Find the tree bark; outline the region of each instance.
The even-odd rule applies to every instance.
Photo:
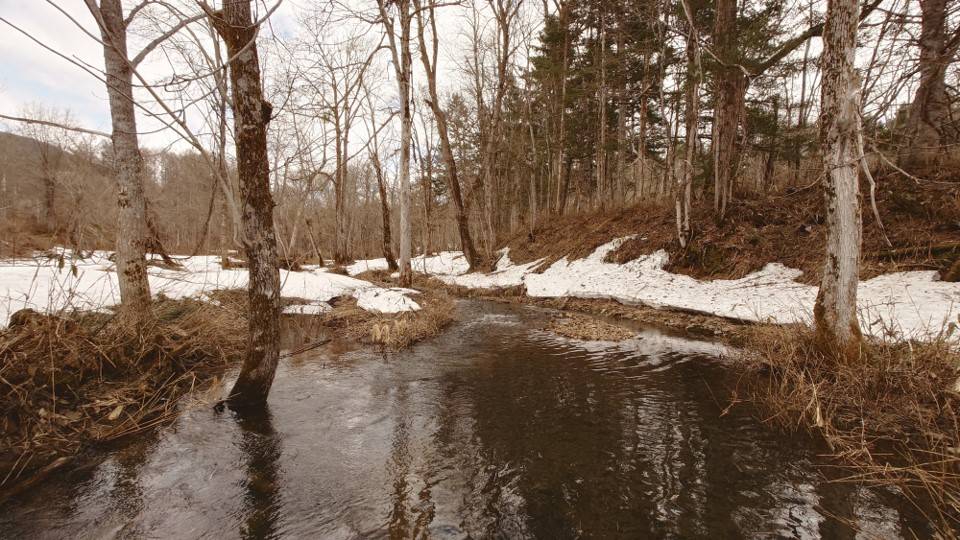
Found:
[[[854,359],[858,355],[861,336],[857,315],[857,288],[862,229],[858,179],[859,163],[858,140],[860,129],[860,86],[855,67],[856,44],[859,8],[857,0],[829,0],[824,30],[823,75],[821,93],[820,137],[824,159],[827,236],[826,256],[821,283],[814,310],[817,338],[822,347],[839,358]]]
[[[461,193],[458,169],[450,141],[446,115],[439,103],[439,96],[436,80],[436,67],[438,44],[439,40],[433,6],[428,8],[433,41],[432,48],[432,60],[427,48],[423,16],[419,1],[417,1],[418,32],[420,53],[427,77],[428,89],[430,96],[429,104],[434,115],[441,144],[441,153],[445,164],[447,184],[451,200],[454,204],[455,218],[461,243],[462,250],[469,264],[469,271],[476,270],[479,263],[479,257],[474,245],[469,228],[469,224]]]
[[[412,134],[411,95],[411,77],[412,65],[410,49],[412,14],[410,9],[412,0],[378,0],[378,6],[381,22],[384,26],[387,36],[397,79],[400,103],[401,128],[399,173],[400,195],[399,205],[400,223],[400,285],[409,286],[412,281],[411,254],[410,193],[410,150]],[[400,27],[400,43],[398,44],[393,18],[388,14],[391,5],[396,6]]]
[[[686,48],[687,67],[686,82],[685,110],[686,124],[685,128],[686,134],[683,173],[678,178],[675,196],[676,222],[679,243],[682,248],[686,247],[692,236],[690,218],[692,191],[692,183],[697,142],[697,133],[699,125],[699,91],[702,78],[699,42],[698,34],[691,10],[686,0],[683,0],[683,6],[688,22],[688,34]]]
[[[263,96],[257,46],[255,41],[257,32],[252,20],[250,0],[226,0],[222,11],[211,15],[211,19],[228,49],[238,173],[242,202],[243,244],[249,263],[248,300],[248,343],[247,354],[237,380],[230,394],[229,401],[234,408],[261,407],[265,404],[274,376],[279,356],[280,289],[277,247],[273,219],[274,202],[270,190],[266,131],[272,108]]]
[[[106,78],[112,125],[112,138],[117,184],[118,217],[117,222],[116,263],[121,300],[120,317],[126,323],[139,326],[149,317],[151,296],[147,276],[145,256],[147,239],[144,187],[144,163],[138,141],[132,82],[132,69],[128,56],[126,26],[120,0],[101,0],[99,10],[91,0],[88,6],[100,23],[104,52]]]
[[[399,267],[392,251],[392,238],[390,217],[390,213],[388,203],[388,196],[382,168],[379,158],[375,151],[371,151],[371,158],[373,164],[378,185],[378,190],[381,206],[382,230],[382,251],[387,262],[389,271],[393,272],[398,271]]]
[[[950,113],[950,105],[945,80],[947,62],[946,39],[946,0],[924,0],[920,2],[921,12],[921,31],[919,39],[919,63],[920,83],[910,108],[905,133],[905,144],[901,147],[900,162],[905,165],[910,162],[923,163],[935,159],[942,149],[944,130],[949,121]]]
[[[737,0],[717,0],[714,33],[716,53],[724,65],[719,65],[716,77],[716,99],[713,128],[714,176],[714,206],[716,218],[720,221],[724,219],[729,201],[732,197],[733,182],[738,155],[737,134],[745,97],[747,83],[745,75],[737,65],[739,61],[737,47]]]
[[[410,50],[411,28],[410,0],[399,0],[397,3],[400,10],[401,37],[399,54],[401,63],[398,81],[400,96],[401,135],[400,140],[400,256],[400,286],[408,287],[412,284],[411,246],[412,236],[410,217],[411,196],[410,189],[410,155],[412,134],[411,91],[412,64]]]

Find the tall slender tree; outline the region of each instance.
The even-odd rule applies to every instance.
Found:
[[[412,139],[411,87],[412,73],[412,62],[410,49],[412,18],[413,20],[412,0],[377,0],[380,18],[388,38],[388,44],[396,74],[399,93],[401,126],[399,175],[400,193],[399,208],[400,212],[400,284],[408,287],[412,280],[411,255],[412,230],[410,220],[411,197],[410,192],[410,151]],[[390,11],[396,10],[396,20]],[[399,23],[399,36],[396,30]]]
[[[128,56],[127,37],[128,20],[124,17],[121,0],[101,0],[98,6],[95,0],[86,0],[87,7],[96,20],[101,32],[105,64],[106,82],[111,114],[113,158],[116,175],[118,213],[117,220],[116,263],[121,302],[120,309],[121,320],[134,325],[141,325],[149,315],[151,295],[146,268],[145,254],[147,246],[146,203],[144,193],[144,161],[139,146],[132,78],[135,65]]]
[[[256,38],[258,29],[252,18],[250,0],[225,0],[220,11],[205,7],[218,33],[225,43],[228,54],[238,174],[242,201],[242,241],[249,263],[247,353],[237,380],[229,396],[229,403],[236,408],[257,407],[265,404],[274,376],[279,357],[280,289],[277,246],[273,218],[274,201],[270,191],[269,163],[267,149],[267,127],[273,107],[264,99]]]
[[[446,171],[447,186],[450,198],[453,203],[456,222],[461,244],[461,248],[472,270],[476,269],[479,259],[469,228],[469,224],[462,197],[457,164],[453,154],[445,112],[440,104],[437,86],[437,66],[439,42],[436,20],[435,8],[431,5],[424,8],[419,0],[414,0],[417,10],[418,32],[420,56],[427,78],[429,97],[428,103],[433,113],[441,145],[441,151]],[[426,31],[426,25],[429,25],[431,40],[428,46]]]
[[[861,336],[857,314],[857,290],[862,231],[858,172],[860,163],[859,144],[861,126],[860,113],[860,83],[855,67],[857,30],[860,10],[857,0],[829,0],[823,37],[820,136],[823,155],[827,230],[826,256],[821,283],[814,310],[818,340],[825,349],[849,360],[858,355]]]

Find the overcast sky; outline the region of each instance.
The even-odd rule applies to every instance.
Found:
[[[103,131],[110,131],[109,106],[103,82],[6,24],[0,24],[4,38],[0,42],[0,113],[16,116],[34,103],[70,111],[76,125]],[[38,41],[70,58],[99,70],[103,69],[103,48],[47,0],[0,0],[0,16],[26,31]],[[264,35],[289,35],[295,32],[297,12],[315,3],[311,0],[285,0],[271,18],[271,24]],[[95,22],[81,0],[53,0],[53,2],[94,35],[100,35]],[[159,58],[142,66],[141,72],[151,81],[169,75],[169,66]],[[177,137],[169,133],[143,134],[144,146],[164,146]],[[143,132],[156,131],[161,125],[140,114],[138,128]],[[130,45],[131,57],[138,52],[137,39],[133,37]],[[1,125],[10,131],[16,127],[7,123]]]

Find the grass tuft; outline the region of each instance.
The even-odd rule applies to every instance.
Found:
[[[956,344],[946,339],[930,342],[865,342],[858,361],[844,363],[820,352],[812,328],[799,326],[757,327],[749,333],[742,357],[753,377],[748,377],[748,400],[758,405],[767,420],[788,431],[807,430],[820,434],[840,461],[850,468],[849,481],[898,487],[936,525],[947,532],[960,525],[960,425],[956,413],[960,398],[957,389],[960,359]]]

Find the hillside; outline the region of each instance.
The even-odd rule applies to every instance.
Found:
[[[572,259],[582,257],[614,238],[638,235],[607,257],[612,262],[624,262],[660,249],[670,254],[669,271],[708,279],[739,279],[773,261],[804,271],[801,281],[812,284],[819,281],[824,250],[823,197],[818,185],[808,187],[735,202],[726,223],[716,224],[709,202],[697,200],[693,208],[693,242],[683,251],[677,243],[674,210],[670,205],[639,203],[621,210],[555,217],[540,221],[533,231],[517,234],[506,242],[512,260],[520,264],[544,257],[552,261],[567,256]],[[868,197],[863,202],[864,241],[861,279],[868,279],[884,273],[908,270],[939,270],[944,279],[956,281],[960,276],[960,183],[944,181],[915,181],[895,173],[878,177],[877,206],[892,247],[887,245],[870,209]]]

